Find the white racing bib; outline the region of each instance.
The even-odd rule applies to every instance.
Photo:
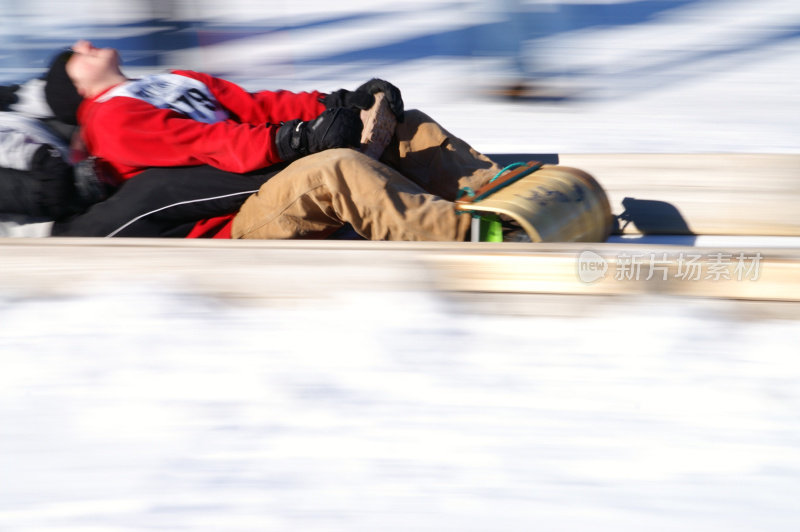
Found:
[[[119,96],[129,97],[141,100],[161,109],[171,109],[197,121],[210,124],[229,119],[229,114],[221,106],[211,93],[206,85],[195,79],[176,74],[165,73],[147,76],[139,79],[129,81],[117,86],[98,98],[97,102],[103,102]]]

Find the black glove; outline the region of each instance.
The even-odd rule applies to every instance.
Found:
[[[4,86],[0,86],[0,111],[7,111],[9,108],[9,106],[17,102],[19,97],[14,93],[19,89],[19,85],[14,85]]]
[[[345,89],[341,89],[328,95],[322,100],[327,109],[339,107],[353,107],[364,110],[371,108],[374,103],[374,94],[378,92],[383,92],[389,106],[399,122],[403,122],[404,110],[404,105],[400,90],[392,84],[384,80],[378,79],[372,79],[362,85],[354,91],[349,91]]]
[[[100,159],[96,157],[89,157],[77,163],[74,167],[74,184],[77,196],[77,199],[81,206],[85,208],[106,199],[112,194],[116,187],[112,184],[112,180],[105,169],[105,163]]]
[[[48,144],[44,144],[39,147],[34,154],[31,163],[31,176],[37,180],[39,185],[37,203],[42,215],[52,219],[60,219],[76,212],[75,197],[75,190],[73,178],[73,168],[68,162],[64,160],[60,152]]]
[[[375,99],[373,95],[365,91],[350,91],[345,89],[341,89],[327,95],[321,100],[328,109],[333,109],[338,107],[355,108],[363,110],[367,110],[373,106]]]
[[[360,143],[363,126],[358,112],[352,109],[342,107],[327,110],[311,121],[294,120],[287,122],[279,128],[276,134],[276,143],[279,157],[284,161],[292,160],[310,154],[333,148],[358,147]]]

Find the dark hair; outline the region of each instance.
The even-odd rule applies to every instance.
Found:
[[[75,52],[71,50],[66,50],[55,56],[45,76],[45,98],[55,117],[59,120],[68,124],[77,125],[77,109],[83,100],[66,71],[66,64]]]

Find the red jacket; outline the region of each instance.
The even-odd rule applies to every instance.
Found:
[[[275,142],[275,136],[281,122],[294,119],[311,120],[325,110],[324,105],[319,101],[323,94],[316,92],[261,91],[252,94],[235,84],[203,73],[178,70],[172,72],[129,81],[111,88],[94,98],[83,102],[77,114],[88,153],[106,160],[120,181],[128,179],[150,167],[190,166],[207,164],[226,171],[242,173],[267,167],[280,161]]]
[[[266,167],[280,161],[275,144],[275,135],[280,122],[294,119],[311,120],[324,111],[319,92],[292,93],[287,91],[250,93],[233,83],[201,73],[189,71],[174,71],[154,77],[171,77],[179,83],[187,81],[176,76],[200,81],[196,86],[178,87],[172,94],[179,94],[178,102],[170,102],[171,108],[160,108],[152,103],[150,95],[135,96],[124,89],[139,80],[133,80],[114,87],[81,105],[78,115],[84,141],[90,153],[107,161],[123,181],[150,167],[188,166],[206,164],[228,171],[241,173]],[[216,122],[206,123],[174,108],[185,102],[190,106],[186,108],[216,106]],[[207,94],[200,93],[203,87],[207,88]]]

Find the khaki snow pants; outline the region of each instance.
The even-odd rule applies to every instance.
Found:
[[[259,191],[248,198],[234,219],[232,229],[232,238],[268,239],[325,238],[348,222],[359,235],[372,240],[465,241],[470,224],[470,215],[456,213],[453,203],[461,187],[478,188],[490,180],[501,168],[461,140],[453,136],[421,111],[406,111],[404,122],[397,125],[394,136],[379,162],[353,149],[332,149],[304,157],[294,162],[262,185]]]

